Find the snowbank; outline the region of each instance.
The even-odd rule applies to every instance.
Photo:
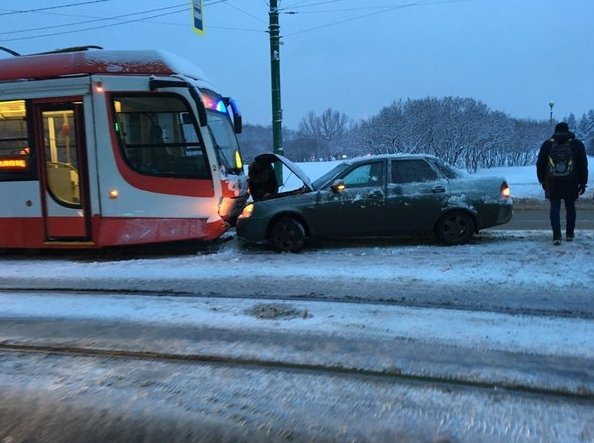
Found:
[[[535,166],[520,166],[518,167],[502,167],[478,170],[474,175],[481,176],[501,176],[507,179],[511,189],[513,199],[544,199],[544,193],[537,179]],[[321,162],[299,163],[299,165],[312,180],[316,179],[336,165],[341,161],[329,161],[327,162]],[[594,171],[591,171],[588,183],[588,191],[594,190]],[[591,169],[594,164],[594,157],[588,157],[588,161]],[[589,191],[587,196],[592,197]]]

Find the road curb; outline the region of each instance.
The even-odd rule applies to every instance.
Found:
[[[514,198],[513,201],[514,210],[535,210],[546,209],[549,207],[549,203],[547,199],[541,198]],[[576,208],[579,210],[585,210],[594,211],[594,199],[588,198],[579,198],[576,202]]]

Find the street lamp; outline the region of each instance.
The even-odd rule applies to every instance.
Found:
[[[553,123],[553,108],[555,104],[552,100],[548,103],[550,108],[550,125],[552,129]]]

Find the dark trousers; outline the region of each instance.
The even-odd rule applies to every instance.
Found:
[[[554,238],[557,239],[561,239],[560,213],[561,205],[561,201],[563,199],[566,213],[566,235],[574,236],[574,232],[576,220],[576,216],[575,199],[567,198],[550,198],[550,220]]]

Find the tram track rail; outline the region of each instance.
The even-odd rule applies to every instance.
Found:
[[[409,295],[403,295],[404,291],[396,289],[393,297],[361,295],[330,295],[300,294],[286,295],[267,293],[260,293],[256,295],[219,293],[177,290],[115,288],[75,288],[37,287],[20,287],[15,288],[5,287],[0,287],[0,294],[8,294],[15,293],[29,295],[43,293],[51,294],[129,296],[141,296],[207,299],[211,298],[252,300],[270,302],[311,302],[390,306],[394,306],[406,308],[439,309],[455,311],[482,312],[486,313],[510,315],[521,315],[531,317],[594,320],[594,311],[574,310],[563,307],[555,308],[521,307],[498,305],[482,305],[468,303],[463,300],[449,301],[440,301],[414,300],[414,291],[408,291]]]
[[[11,344],[1,343],[0,348],[0,353],[21,354],[43,354],[56,356],[80,357],[106,359],[120,359],[144,361],[156,361],[160,362],[219,365],[246,368],[256,368],[275,371],[295,371],[307,373],[362,378],[372,378],[391,381],[399,383],[447,386],[463,389],[504,390],[511,394],[523,394],[550,397],[550,398],[594,401],[594,392],[587,389],[571,391],[530,386],[514,383],[493,383],[476,381],[460,378],[447,378],[408,374],[395,370],[386,370],[382,371],[313,364],[300,364],[261,359],[243,358],[231,358],[205,354],[182,355],[173,353],[162,352],[121,350],[65,346],[28,345],[15,343]]]
[[[591,398],[537,390],[507,389],[485,385],[460,383],[364,372],[345,371],[339,367],[333,372],[316,368],[299,368],[246,362],[158,360],[153,356],[120,356],[45,354],[35,351],[0,351],[0,357],[8,356],[9,362],[1,363],[6,383],[0,386],[4,407],[0,412],[0,419],[6,440],[29,441],[63,442],[134,441],[156,442],[219,441],[326,441],[365,440],[374,440],[381,428],[378,441],[573,441],[581,441],[590,434],[593,402]]]
[[[60,308],[5,311],[0,318],[0,352],[50,354],[112,358],[211,364],[357,376],[374,376],[405,382],[453,384],[470,388],[513,390],[519,392],[594,400],[594,366],[589,356],[592,352],[583,335],[592,329],[590,319],[569,311],[528,313],[507,308],[491,309],[434,303],[419,303],[407,300],[368,300],[363,298],[318,296],[310,294],[299,296],[258,295],[250,297],[243,295],[217,295],[183,291],[52,288],[1,288],[0,292],[10,304],[20,305],[18,296],[34,296],[24,304],[34,307],[48,296],[47,307],[57,302]],[[509,323],[511,330],[528,327],[533,323],[552,322],[563,328],[577,320],[582,335],[570,338],[580,345],[570,352],[550,353],[546,344],[542,349],[515,345],[508,349],[505,340],[483,341],[481,347],[465,341],[443,339],[438,335],[409,334],[401,329],[359,334],[360,328],[371,324],[379,313],[420,319],[436,310],[451,311],[440,314],[450,321],[461,321],[470,327],[486,313],[489,324]],[[130,310],[151,306],[150,312],[156,313],[163,308],[185,313],[188,308],[195,309],[180,321],[171,313],[165,323],[154,316],[95,316],[91,310],[79,315],[77,310],[89,303],[99,310],[121,301]],[[286,321],[284,313],[294,311],[293,318],[307,318],[309,308],[314,314],[313,329],[305,322],[298,329],[270,327],[273,323]],[[319,327],[321,321],[335,322],[332,316],[343,318],[330,329]],[[279,311],[276,317],[258,317],[257,307],[263,307],[265,313]],[[73,315],[61,314],[72,304],[75,310]],[[93,296],[102,301],[94,305]],[[141,299],[148,296],[155,298],[151,301]],[[522,321],[512,317],[523,315]]]
[[[283,322],[282,307],[292,308],[299,316],[302,301],[307,301],[314,310],[310,302],[323,302],[327,306],[337,303],[327,298],[305,297],[217,297],[181,292],[174,298],[199,298],[198,312],[208,313],[212,308],[226,313],[212,321],[203,322],[199,313],[190,323],[175,321],[175,315],[165,322],[154,322],[148,317],[127,318],[127,314],[113,318],[89,315],[62,316],[60,308],[47,313],[22,315],[6,313],[0,319],[0,351],[14,355],[25,353],[66,355],[150,361],[179,362],[262,368],[269,370],[302,371],[350,376],[371,376],[403,382],[442,383],[484,389],[501,389],[529,393],[594,400],[594,368],[591,358],[574,355],[570,359],[545,352],[532,353],[498,346],[477,347],[463,342],[451,342],[398,332],[358,334],[358,326],[349,327],[349,323],[371,306],[372,312],[376,307],[387,306],[399,308],[419,308],[411,304],[379,302],[369,303],[363,300],[337,299],[345,308],[331,307],[330,314],[337,308],[347,318],[334,329],[309,329],[306,322],[298,329],[273,328],[252,318],[252,328],[247,329],[233,319],[239,314],[256,317],[254,306],[281,307],[280,316],[268,320]],[[77,301],[79,305],[87,304],[94,295],[117,295],[115,302],[126,300],[126,295],[134,295],[134,306],[146,306],[140,295],[161,296],[149,302],[155,306],[170,306],[179,300],[165,301],[162,296],[172,296],[158,291],[130,291],[122,297],[121,291],[36,290],[0,291],[16,293],[14,300],[18,303],[19,295],[36,295],[31,303],[40,303],[39,293],[72,296],[84,294],[91,297]],[[564,324],[574,319],[565,316],[545,318]],[[176,310],[195,305],[182,300]],[[474,321],[463,314],[470,326]],[[313,315],[323,319],[321,310]],[[228,306],[235,306],[235,310],[227,311]],[[108,297],[102,303],[112,303]],[[451,311],[463,311],[458,307]]]

